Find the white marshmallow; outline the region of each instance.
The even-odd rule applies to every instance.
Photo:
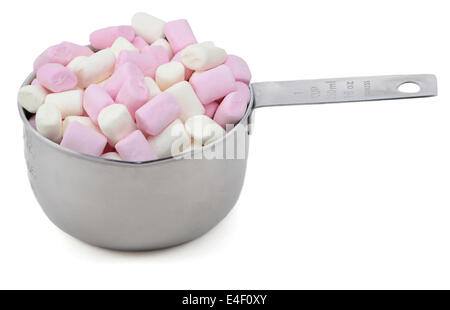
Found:
[[[184,65],[177,61],[173,61],[159,66],[156,72],[156,82],[160,89],[164,91],[171,86],[179,82],[184,81],[185,73]]]
[[[150,93],[150,99],[154,98],[155,97],[162,92],[154,80],[150,77],[145,77],[144,80],[145,86],[146,84],[149,89]]]
[[[186,131],[190,134],[193,139],[203,145],[207,145],[216,141],[224,136],[226,132],[222,127],[209,117],[205,115],[198,115],[190,118],[185,122]]]
[[[85,88],[92,84],[100,82],[110,77],[114,71],[115,61],[115,56],[111,49],[107,48],[99,51],[95,53],[90,56],[80,56],[73,59],[67,66],[67,68],[76,74],[78,79],[78,87]]]
[[[189,118],[196,115],[201,115],[205,113],[205,110],[203,106],[192,87],[187,81],[182,81],[172,86],[165,91],[173,96],[180,105],[181,113],[179,118],[183,121],[185,121]]]
[[[141,12],[137,12],[132,18],[131,24],[134,29],[136,34],[144,39],[147,43],[151,44],[159,39],[164,38],[164,28],[165,22],[151,15]]]
[[[165,48],[168,54],[169,59],[172,59],[174,55],[171,47],[168,41],[167,40],[162,38],[163,39],[159,39],[152,43],[151,46],[161,46]]]
[[[184,149],[183,148],[183,153],[186,152],[196,151],[197,150],[202,149],[203,146],[201,142],[194,140],[192,140],[191,144],[189,146]]]
[[[181,57],[184,65],[188,68],[197,71],[203,71],[211,69],[218,66],[222,64],[226,61],[227,55],[226,50],[216,47],[213,43],[208,41],[209,42],[205,42],[191,45],[185,48],[181,53]]]
[[[102,155],[101,154],[101,158],[114,160],[122,160],[118,153],[116,152],[108,152],[110,153],[106,153]]]
[[[42,87],[38,85],[27,85],[20,88],[18,95],[18,101],[21,106],[26,110],[31,113],[35,113],[44,102],[47,94],[47,91]]]
[[[45,100],[45,104],[51,104],[56,106],[60,111],[63,119],[69,116],[79,116],[83,115],[83,108],[82,106],[83,102],[83,98],[84,90],[71,90],[66,92],[54,93],[48,94]]]
[[[191,139],[188,133],[187,133],[183,124],[179,119],[177,119],[164,129],[159,135],[149,138],[148,141],[153,151],[157,154],[159,158],[173,156],[182,152],[191,145]]]
[[[139,49],[134,46],[133,44],[123,37],[118,37],[114,42],[111,47],[111,50],[114,54],[116,58],[119,56],[120,52],[124,50],[129,51],[139,52]]]
[[[79,123],[100,133],[100,129],[95,125],[89,117],[83,116],[69,116],[65,118],[62,124],[62,131],[63,135],[66,129],[69,124],[75,121]]]
[[[57,143],[61,142],[62,134],[62,120],[61,113],[55,105],[50,105],[45,104],[41,105],[36,114],[36,128],[39,133],[43,136]]]
[[[109,143],[113,146],[122,139],[124,138],[136,129],[135,124],[126,106],[122,104],[112,104],[102,109],[98,116],[98,123],[100,128],[103,133],[108,139]]]

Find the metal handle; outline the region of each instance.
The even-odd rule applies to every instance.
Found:
[[[255,108],[271,106],[314,104],[362,101],[384,100],[413,98],[437,96],[437,81],[435,75],[425,74],[420,75],[402,75],[380,76],[345,78],[291,81],[277,82],[264,82],[252,84],[255,101]],[[411,93],[406,93],[399,90],[399,86],[406,83],[412,83],[417,84],[420,88],[419,92]]]

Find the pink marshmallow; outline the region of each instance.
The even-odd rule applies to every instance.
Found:
[[[205,110],[205,115],[213,119],[216,111],[219,105],[220,104],[215,101],[204,106]]]
[[[171,123],[176,119],[177,119],[181,112],[179,103],[168,93],[163,92],[151,100],[136,111],[136,121],[139,128],[149,135],[155,136],[159,134]]]
[[[102,153],[107,143],[107,138],[93,129],[87,127],[75,121],[70,123],[67,128],[65,132],[62,140],[60,145],[78,152],[94,156],[100,156]]]
[[[134,40],[132,42],[133,45],[141,51],[146,47],[148,46],[148,44],[142,37],[138,36],[136,36]]]
[[[126,63],[133,63],[142,71],[145,76],[151,77],[154,79],[157,68],[162,64],[159,59],[152,54],[142,53],[140,54],[135,52],[127,51],[121,51],[116,61],[116,70]],[[165,58],[168,60],[167,54],[163,47],[159,47],[164,51]]]
[[[189,81],[189,80],[194,72],[195,71],[188,68],[185,65],[185,80]],[[171,61],[177,61],[183,64],[184,65],[184,63],[182,61],[181,53],[183,51],[176,53],[174,57],[173,57]]]
[[[233,125],[237,123],[241,120],[245,113],[247,108],[248,102],[246,95],[242,92],[235,91],[226,96],[217,109],[213,119],[226,130],[226,124]]]
[[[149,45],[149,46],[143,48],[142,53],[145,54],[150,55],[156,59],[158,63],[158,66],[169,62],[170,60],[167,51],[163,46],[153,45],[154,46]]]
[[[215,68],[193,76],[190,80],[190,82],[200,100],[203,104],[207,104],[216,100],[220,99],[224,97],[230,93],[236,90],[236,85],[234,77],[229,67],[224,65],[221,65]]]
[[[176,21],[167,22],[164,26],[164,32],[169,43],[172,49],[173,53],[177,53],[186,47],[192,44],[196,44],[197,41],[188,22],[185,19],[175,20]]]
[[[35,115],[33,115],[29,120],[30,125],[36,130],[36,122]]]
[[[139,80],[144,79],[144,75],[140,69],[133,63],[129,62],[120,66],[114,73],[105,83],[103,86],[109,95],[115,100],[119,91],[124,83],[126,79],[133,78]]]
[[[236,82],[236,91],[241,93],[244,97],[246,102],[248,103],[250,100],[251,95],[249,86],[246,84],[242,82]]]
[[[86,112],[92,121],[96,124],[98,124],[97,117],[98,119],[98,115],[102,109],[114,103],[113,99],[109,95],[104,88],[96,84],[91,84],[86,90],[84,94],[83,103],[83,107]]]
[[[58,63],[65,66],[66,65],[77,56],[89,56],[93,54],[93,51],[89,48],[85,46],[81,46],[73,43],[65,41],[57,45],[52,46],[46,49],[42,54],[38,56],[34,63],[34,72],[37,72],[41,66],[47,63]]]
[[[60,92],[70,90],[75,88],[78,83],[77,76],[72,72],[61,64],[53,63],[48,63],[41,66],[37,72],[36,77],[39,83],[44,87],[48,89],[53,92]]]
[[[225,64],[227,66],[230,68],[234,76],[236,81],[242,82],[248,85],[251,79],[251,73],[247,63],[241,58],[237,56],[233,55],[228,55]]]
[[[137,80],[132,78],[125,81],[116,98],[116,103],[122,104],[126,106],[131,115],[134,121],[136,111],[145,104],[148,100],[150,96],[150,92],[147,86],[143,80]]]
[[[135,33],[133,27],[129,26],[113,26],[105,28],[94,31],[90,35],[90,42],[93,47],[98,50],[107,48],[112,46],[114,42],[118,37],[122,37],[126,39],[131,42],[135,39]]]
[[[123,139],[119,141],[116,145],[116,149],[122,159],[126,161],[135,162],[140,162],[154,160],[158,158],[151,148],[148,142],[143,134],[140,130],[136,130]]]

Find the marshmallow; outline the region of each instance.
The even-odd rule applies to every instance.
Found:
[[[27,85],[20,88],[18,95],[18,103],[26,110],[31,113],[36,113],[39,107],[44,103],[47,92],[41,87],[37,85]]]
[[[228,56],[225,62],[225,65],[229,67],[231,70],[234,76],[236,81],[242,82],[248,85],[251,79],[251,73],[247,63],[241,58],[237,56],[233,55],[228,55]]]
[[[184,70],[184,66],[178,62],[174,61],[163,65],[159,66],[156,72],[156,82],[161,90],[163,91],[175,84],[179,82],[184,81],[185,74]]]
[[[180,51],[190,45],[198,43],[188,22],[185,19],[175,20],[176,21],[167,22],[164,26],[164,32],[173,52],[176,53]]]
[[[205,115],[211,118],[214,118],[214,115],[219,105],[219,103],[214,101],[206,105],[204,105],[205,111]]]
[[[158,66],[169,62],[169,55],[164,47],[160,45],[149,45],[151,46],[144,47],[142,51],[143,54],[151,55],[153,57],[157,60]]]
[[[194,70],[192,70],[186,67],[182,61],[182,56],[181,58],[182,51],[180,51],[173,57],[171,61],[176,61],[182,63],[185,67],[185,80],[189,80],[190,79],[194,72]]]
[[[116,58],[118,57],[119,53],[123,50],[131,51],[135,52],[139,52],[139,49],[129,41],[126,39],[122,37],[118,37],[114,42],[111,47],[111,50],[114,54]]]
[[[85,88],[92,84],[100,82],[106,79],[111,76],[114,70],[115,58],[114,53],[109,49],[105,49],[99,51],[88,57],[80,58],[76,58],[69,63],[68,67],[71,71],[75,73],[78,78],[78,84],[81,88]]]
[[[236,85],[234,77],[230,69],[226,65],[222,65],[215,68],[199,74],[191,78],[190,82],[196,93],[198,97],[203,104],[207,104],[213,101],[220,99],[224,97],[230,93],[236,90]]]
[[[63,119],[69,116],[79,116],[83,115],[83,90],[71,90],[68,91],[57,93],[48,94],[45,100],[45,104],[51,104],[56,106],[60,111]]]
[[[109,143],[113,146],[119,141],[124,138],[136,129],[135,124],[126,106],[121,104],[113,104],[108,106],[101,111],[98,116],[98,123],[100,128],[103,133],[108,139]]]
[[[161,93],[161,91],[156,83],[153,79],[149,77],[145,77],[144,79],[144,83],[146,84],[149,89],[150,93],[150,99],[154,98],[155,97]]]
[[[75,151],[89,155],[96,156],[100,156],[107,143],[107,139],[101,134],[97,131],[85,126],[78,122],[71,122],[67,127],[60,145]]]
[[[116,64],[116,68],[117,70],[126,63],[133,63],[143,72],[144,76],[148,76],[154,78],[157,68],[162,64],[157,57],[154,57],[154,55],[145,53],[144,52],[140,54],[135,52],[126,51],[122,51],[117,59]],[[160,47],[165,55],[166,54],[166,53],[162,47]],[[164,62],[168,62],[167,54],[166,56],[167,60]]]
[[[134,78],[140,80],[144,78],[142,71],[133,63],[125,63],[119,67],[109,79],[105,82],[104,87],[107,92],[114,101],[118,93],[127,78]]]
[[[157,40],[150,45],[153,46],[162,46],[166,51],[168,55],[168,56],[170,60],[173,56],[173,52],[170,45],[168,41],[164,39],[159,39]]]
[[[62,124],[62,133],[64,134],[65,131],[70,123],[75,122],[77,122],[98,132],[100,132],[99,128],[95,125],[89,117],[83,116],[69,116],[65,118]]]
[[[145,104],[148,100],[150,96],[149,90],[147,86],[143,80],[127,79],[124,83],[118,94],[116,98],[116,103],[125,105],[130,113],[134,121],[136,111]]]
[[[102,109],[114,103],[113,99],[112,99],[104,88],[96,84],[91,84],[86,90],[84,94],[83,107],[87,114],[94,123],[97,124],[98,115]]]
[[[186,152],[190,152],[202,149],[203,147],[202,143],[195,140],[192,140],[191,144],[187,146],[187,147],[183,149],[183,153]]]
[[[39,83],[44,87],[54,92],[59,92],[68,90],[72,89],[76,87],[78,82],[77,76],[68,69],[61,64],[53,63],[48,63],[41,66],[37,72],[36,77]]]
[[[101,29],[95,31],[90,34],[90,42],[93,47],[98,50],[105,49],[112,46],[117,38],[122,37],[131,42],[135,39],[135,34],[134,29],[130,26],[112,26],[114,27],[109,27]]]
[[[180,105],[181,110],[180,117],[181,120],[184,121],[193,116],[198,115],[204,114],[205,110],[199,99],[195,93],[193,89],[189,83],[185,81],[176,84],[167,89],[166,92],[173,96]]]
[[[146,42],[150,44],[159,39],[164,37],[164,26],[165,22],[155,17],[145,13],[140,12],[135,14],[132,18],[131,24],[134,29],[136,34],[142,37]]]
[[[137,110],[136,115],[136,120],[138,127],[146,133],[153,136],[160,134],[162,130],[176,119],[177,119],[180,114],[180,105],[169,93],[163,92],[154,98]]]
[[[116,145],[116,149],[122,159],[126,161],[135,162],[141,162],[153,160],[157,159],[157,155],[155,153],[151,148],[145,137],[140,130],[135,130],[130,134],[126,137],[120,140]]]
[[[62,135],[62,120],[61,113],[58,108],[54,105],[50,105],[42,104],[36,114],[36,127],[38,132],[43,136],[53,141],[54,142],[59,143],[61,139]]]
[[[250,101],[251,95],[249,86],[243,82],[236,82],[236,91],[240,93],[244,96],[245,99],[243,100],[246,101],[247,103]]]
[[[199,115],[189,118],[185,123],[186,130],[191,137],[196,141],[203,145],[207,145],[216,141],[221,138],[226,134],[225,130],[209,117],[205,115]]]
[[[214,116],[214,121],[215,121],[224,128],[228,127],[225,125],[233,125],[240,121],[244,115],[246,111],[248,103],[247,97],[244,93],[240,92],[233,92],[226,96],[219,106]]]
[[[140,51],[147,46],[148,46],[147,42],[141,37],[140,36],[136,36],[134,40],[132,42],[133,45]]]
[[[109,152],[107,153],[106,153],[102,155],[101,154],[101,158],[113,160],[117,160],[120,161],[122,160],[118,153],[114,152]]]
[[[163,158],[175,155],[181,153],[185,149],[191,145],[191,138],[187,132],[181,120],[178,119],[173,122],[157,136],[148,138],[148,141],[153,151],[155,151],[159,158]]]
[[[185,48],[181,53],[182,60],[184,65],[189,68],[196,71],[202,71],[211,69],[216,67],[222,64],[226,61],[227,56],[226,51],[222,49],[217,47],[211,42],[205,42],[197,44],[191,45]]]
[[[28,120],[31,126],[36,130],[36,117],[34,114],[32,117],[31,116],[29,120]]]
[[[91,49],[85,46],[81,46],[70,42],[64,42],[50,47],[45,50],[35,61],[33,66],[34,68],[34,72],[37,72],[41,66],[47,63],[56,63],[60,64],[64,66],[68,64],[71,60],[78,56],[89,56],[94,53]]]

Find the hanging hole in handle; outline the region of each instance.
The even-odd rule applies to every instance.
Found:
[[[397,89],[401,92],[404,93],[418,93],[421,89],[420,85],[414,82],[405,82],[401,84],[400,84]]]

